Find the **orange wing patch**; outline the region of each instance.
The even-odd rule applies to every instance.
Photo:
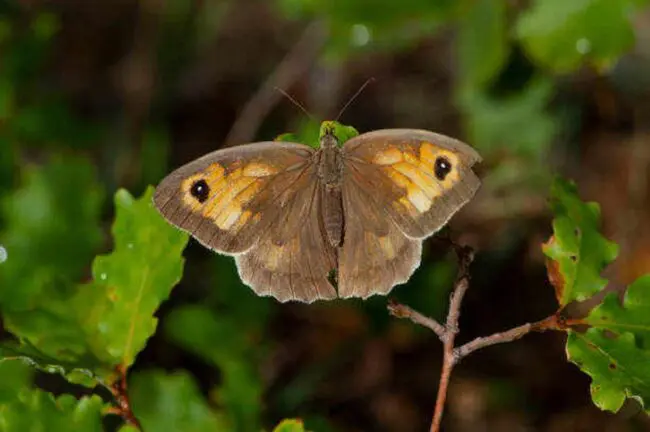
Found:
[[[379,152],[373,157],[373,163],[382,166],[384,171],[394,183],[406,191],[406,196],[401,198],[394,205],[398,207],[405,207],[411,214],[424,213],[430,209],[434,201],[459,180],[459,173],[456,166],[459,161],[457,156],[453,152],[443,149],[428,142],[421,142],[419,149],[419,155],[409,151],[403,151],[393,146]],[[443,156],[451,166],[451,171],[441,179],[436,177],[436,161]]]
[[[257,178],[269,176],[277,173],[277,170],[270,166],[265,164],[257,163],[249,163],[244,167],[243,171],[243,175],[247,177],[253,177]]]
[[[403,156],[402,152],[398,149],[394,147],[389,147],[388,149],[377,153],[373,159],[373,163],[380,165],[391,165],[403,161]]]
[[[239,231],[250,219],[259,220],[258,214],[253,215],[251,211],[242,208],[255,197],[264,183],[264,178],[277,173],[276,169],[269,165],[256,162],[252,162],[242,167],[236,166],[229,172],[218,163],[213,163],[203,172],[190,177],[184,180],[181,185],[183,192],[183,202],[193,212],[200,212],[204,217],[212,219],[221,230]],[[205,180],[209,191],[208,199],[202,204],[191,195],[190,190],[197,180]]]

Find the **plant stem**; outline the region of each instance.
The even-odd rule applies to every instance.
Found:
[[[128,393],[126,377],[126,371],[122,367],[118,367],[119,379],[112,385],[109,388],[115,399],[118,405],[114,407],[108,412],[121,416],[126,423],[135,427],[141,431],[143,430],[138,420],[135,416],[131,408],[130,402],[128,397]]]

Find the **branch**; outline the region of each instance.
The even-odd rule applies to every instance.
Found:
[[[326,41],[326,33],[321,22],[313,22],[306,29],[299,40],[257,92],[247,103],[232,127],[225,141],[225,147],[251,141],[254,137],[261,123],[268,113],[277,103],[281,99],[281,94],[275,90],[277,88],[286,88],[296,81],[315,60],[319,54]]]
[[[582,320],[575,320],[565,321],[557,313],[535,323],[527,323],[509,330],[503,332],[499,332],[486,337],[479,337],[455,349],[456,362],[458,363],[463,358],[475,351],[492,345],[509,342],[519,339],[527,334],[531,332],[543,332],[549,330],[564,330],[569,327],[577,325],[583,324]]]
[[[442,325],[434,319],[425,316],[409,307],[390,300],[387,307],[390,315],[400,318],[405,318],[432,330],[443,343],[443,358],[441,374],[430,432],[439,432],[441,424],[448,387],[453,368],[465,357],[475,351],[493,345],[516,340],[533,331],[540,332],[551,330],[564,330],[573,326],[585,324],[581,319],[566,320],[561,316],[560,311],[540,321],[533,323],[527,323],[509,330],[484,337],[479,337],[459,347],[454,346],[455,338],[459,331],[458,325],[461,307],[464,296],[469,287],[470,277],[469,269],[474,257],[474,250],[466,246],[460,246],[447,239],[456,253],[459,264],[458,272],[451,298],[445,325]]]
[[[457,363],[465,357],[475,351],[482,348],[496,344],[514,341],[522,337],[531,331],[532,325],[533,324],[528,323],[504,332],[496,333],[490,336],[484,337],[479,337],[455,349],[454,352]]]
[[[445,328],[434,319],[427,317],[424,315],[407,306],[398,303],[392,299],[390,299],[387,307],[390,315],[399,318],[406,318],[417,324],[430,329],[442,340],[445,336]]]

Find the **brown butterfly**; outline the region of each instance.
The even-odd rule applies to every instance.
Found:
[[[259,295],[272,296],[283,302],[292,300],[305,302],[340,297],[366,297],[376,294],[386,294],[396,285],[407,281],[419,265],[423,240],[437,231],[475,194],[481,183],[470,167],[481,160],[478,153],[468,145],[446,136],[423,130],[403,129],[380,130],[355,136],[341,146],[338,138],[340,129],[353,130],[333,122],[323,122],[319,150],[301,144],[286,142],[261,142],[215,151],[178,169],[165,178],[156,189],[154,203],[162,215],[172,224],[188,232],[209,249],[234,256],[241,279]],[[329,276],[334,271],[334,286]]]

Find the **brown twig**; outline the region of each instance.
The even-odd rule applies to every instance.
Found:
[[[322,22],[313,22],[306,29],[299,40],[253,97],[247,103],[233,125],[225,141],[225,147],[243,143],[252,140],[265,116],[281,98],[281,93],[276,88],[286,88],[296,81],[316,59],[325,43],[326,33]]]
[[[455,338],[459,331],[458,325],[463,297],[469,287],[470,276],[469,269],[474,257],[474,252],[470,247],[462,246],[450,242],[458,258],[459,264],[458,274],[450,300],[450,304],[446,321],[444,326],[433,319],[425,316],[409,307],[390,300],[388,306],[389,313],[395,317],[408,319],[415,323],[431,329],[443,343],[443,358],[441,374],[430,432],[439,432],[441,424],[448,387],[453,368],[465,357],[475,351],[492,345],[514,341],[533,331],[538,332],[549,330],[564,330],[573,326],[584,324],[581,319],[567,320],[562,317],[559,312],[535,323],[527,323],[509,330],[484,337],[479,337],[459,347],[455,347]]]
[[[522,337],[531,332],[543,332],[549,330],[562,330],[572,326],[582,324],[582,320],[576,320],[566,321],[557,313],[540,321],[533,323],[526,323],[522,325],[503,332],[498,332],[486,337],[479,337],[459,347],[455,348],[455,356],[458,362],[463,358],[475,351],[492,345],[514,341]]]
[[[504,332],[500,332],[486,337],[479,337],[455,349],[454,352],[457,363],[463,358],[475,351],[492,345],[514,341],[522,337],[526,334],[530,332],[533,324],[527,323],[518,327],[517,327]]]
[[[388,307],[389,313],[393,316],[400,318],[406,318],[417,324],[430,329],[442,340],[445,333],[445,327],[439,323],[434,319],[425,316],[409,307],[396,302],[392,299],[389,299]]]
[[[110,390],[113,395],[117,405],[111,408],[108,412],[122,417],[125,422],[141,431],[143,430],[139,421],[135,416],[132,410],[128,396],[128,391],[126,377],[126,371],[119,367],[117,371],[120,377],[114,384],[109,387]]]

